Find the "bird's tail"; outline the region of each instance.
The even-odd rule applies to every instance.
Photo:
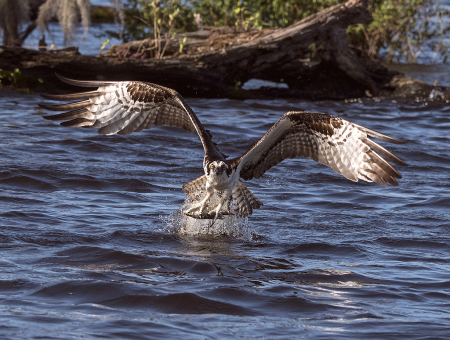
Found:
[[[255,196],[246,186],[240,179],[232,191],[232,195],[235,213],[239,217],[244,217],[249,216],[253,213],[253,209],[258,209],[264,204],[255,197]]]
[[[246,186],[240,179],[232,191],[232,205],[235,215],[239,217],[243,217],[250,216],[253,212],[254,209],[258,209],[264,204],[255,197],[255,196]],[[206,176],[204,175],[190,182],[184,184],[182,188],[184,191],[188,199],[195,201],[200,200],[204,194],[204,190],[206,183]]]

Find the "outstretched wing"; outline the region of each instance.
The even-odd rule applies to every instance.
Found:
[[[204,128],[195,114],[180,95],[174,90],[150,83],[135,81],[122,81],[118,82],[108,81],[85,81],[73,80],[57,75],[62,81],[72,85],[84,87],[99,87],[94,91],[60,95],[42,94],[43,98],[60,101],[81,100],[67,104],[55,105],[39,104],[42,108],[53,111],[69,111],[64,113],[43,117],[49,120],[63,120],[62,126],[71,127],[84,127],[98,129],[98,133],[108,135],[115,134],[126,135],[156,126],[162,125],[178,127],[192,133],[196,130],[202,142],[207,155],[221,157],[220,153],[211,140],[210,134]]]
[[[231,166],[240,168],[240,176],[245,180],[259,178],[269,169],[285,159],[301,156],[306,157],[330,167],[338,173],[353,181],[360,179],[370,182],[375,182],[383,186],[392,185],[398,185],[396,178],[400,179],[401,175],[388,161],[401,165],[407,165],[401,159],[367,137],[370,136],[386,142],[401,144],[405,142],[390,137],[337,117],[322,113],[300,112],[287,112],[279,121],[275,123],[263,137],[249,150],[240,157],[228,161]]]

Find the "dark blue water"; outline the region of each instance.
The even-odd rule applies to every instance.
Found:
[[[450,333],[450,155],[450,107],[444,103],[381,100],[304,102],[299,100],[249,101],[187,99],[226,154],[238,155],[253,143],[286,111],[300,109],[331,113],[393,136],[407,140],[408,144],[386,146],[411,165],[400,169],[403,176],[399,187],[383,187],[367,183],[354,183],[336,174],[330,169],[306,159],[288,160],[273,168],[261,179],[248,182],[248,186],[265,205],[247,221],[240,221],[239,232],[229,236],[177,233],[176,210],[185,202],[181,185],[201,175],[203,151],[197,136],[176,129],[159,127],[128,136],[99,136],[94,130],[65,128],[45,120],[35,104],[41,100],[35,95],[0,92],[0,339],[7,339],[178,339],[302,339],[447,339]]]

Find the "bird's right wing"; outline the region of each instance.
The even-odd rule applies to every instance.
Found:
[[[207,155],[222,157],[217,148],[211,140],[210,134],[203,126],[196,115],[179,94],[174,90],[154,84],[136,81],[82,81],[69,79],[58,75],[61,80],[72,85],[84,87],[98,87],[97,90],[78,93],[57,95],[47,94],[41,94],[43,98],[60,101],[79,100],[81,101],[58,105],[39,104],[42,108],[53,111],[69,111],[64,113],[43,117],[49,120],[63,120],[62,126],[71,127],[85,127],[98,129],[98,133],[108,135],[115,134],[126,135],[156,126],[161,125],[179,127],[191,133],[197,131]]]

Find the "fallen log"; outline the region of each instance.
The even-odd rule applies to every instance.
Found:
[[[368,22],[372,18],[367,10],[366,0],[350,0],[344,4],[338,4],[306,18],[287,28],[244,32],[229,28],[203,28],[198,32],[181,35],[176,39],[167,41],[167,56],[161,59],[152,58],[151,48],[156,42],[148,40],[113,46],[108,52],[96,57],[79,55],[76,50],[49,51],[45,52],[15,48],[0,47],[0,68],[10,70],[18,68],[25,73],[58,85],[62,90],[68,87],[59,83],[54,74],[56,72],[68,77],[81,79],[116,80],[138,80],[152,82],[173,88],[185,96],[240,98],[283,97],[314,99],[339,99],[378,95],[388,96],[392,95],[407,96],[410,88],[410,94],[427,98],[436,87],[422,83],[417,83],[420,88],[412,89],[411,80],[406,88],[399,72],[389,70],[376,62],[359,58],[350,47],[346,37],[346,28],[351,24]],[[286,83],[289,89],[278,89],[242,90],[241,85],[253,78]],[[311,51],[312,43],[316,48],[318,62],[313,63],[305,58]],[[445,99],[450,99],[450,92],[444,88],[439,88]],[[180,43],[186,37],[183,53],[179,53]]]

